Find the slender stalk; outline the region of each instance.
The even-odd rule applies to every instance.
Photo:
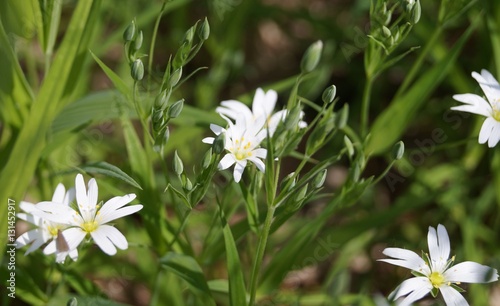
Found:
[[[254,262],[251,276],[250,293],[250,297],[249,306],[253,306],[255,303],[255,299],[257,287],[257,282],[265,251],[269,234],[271,227],[275,209],[274,205],[269,205],[264,225],[260,234],[258,247],[257,250],[257,255],[255,258]]]
[[[373,80],[371,76],[367,76],[366,82],[364,88],[362,101],[361,116],[361,135],[362,137],[366,137],[368,126],[368,117],[370,100]]]
[[[164,12],[167,1],[164,1],[161,8],[160,12],[155,22],[154,28],[151,41],[148,60],[148,82],[147,82],[148,90],[149,92],[149,87],[151,83],[151,75],[152,68],[153,56],[156,40],[158,30],[161,19]]]

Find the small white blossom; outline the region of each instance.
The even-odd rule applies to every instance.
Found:
[[[237,124],[234,124],[227,118],[223,116],[228,123],[228,128],[226,129],[213,124],[210,125],[211,130],[217,135],[224,133],[225,137],[225,148],[228,152],[219,163],[218,167],[221,171],[228,168],[235,164],[233,174],[235,182],[239,182],[241,178],[248,161],[254,163],[259,170],[263,172],[265,171],[265,163],[260,159],[265,159],[267,154],[267,150],[263,148],[259,148],[261,142],[265,137],[265,131],[261,130],[254,125],[246,127],[246,121],[237,120]],[[215,138],[211,137],[207,137],[202,140],[204,143],[213,144]]]
[[[37,226],[36,228],[24,233],[16,239],[16,247],[20,248],[26,245],[31,244],[25,254],[26,255],[34,251],[47,242],[52,241],[44,248],[43,252],[47,255],[56,253],[56,262],[62,263],[68,255],[73,260],[78,259],[78,253],[77,249],[59,250],[56,247],[56,240],[59,235],[63,235],[58,239],[64,239],[64,230],[69,226],[57,222],[53,222],[32,214],[38,210],[35,204],[23,201],[20,202],[20,207],[25,213],[18,213],[17,216],[21,219]],[[41,202],[49,204],[56,203],[67,207],[75,199],[75,192],[74,188],[69,189],[67,193],[63,184],[58,184],[52,198],[52,202]]]
[[[265,92],[261,88],[257,88],[252,105],[252,109],[241,102],[236,100],[221,101],[221,106],[216,108],[216,112],[222,115],[224,115],[236,121],[240,119],[244,120],[246,122],[246,126],[252,126],[257,130],[267,128],[270,136],[273,136],[280,121],[284,121],[288,113],[288,110],[282,110],[273,114],[277,99],[277,95],[276,91],[272,90]],[[303,128],[307,126],[307,123],[303,121],[298,121],[298,128]],[[303,112],[300,113],[300,119],[304,116]]]
[[[40,203],[35,206],[43,212],[38,215],[43,218],[65,224],[70,227],[63,232],[69,248],[74,249],[82,242],[85,237],[90,236],[103,252],[109,255],[116,255],[116,248],[124,250],[128,248],[128,243],[124,235],[116,228],[106,223],[134,213],[142,209],[143,205],[124,206],[135,199],[135,194],[130,194],[123,196],[114,197],[102,205],[97,203],[98,192],[98,188],[95,178],[88,181],[88,192],[85,185],[82,174],[78,174],[75,179],[76,197],[77,207],[75,208],[57,203]]]
[[[398,304],[400,306],[409,305],[422,298],[430,292],[432,292],[435,298],[438,289],[441,293],[447,305],[462,306],[467,306],[468,304],[464,297],[457,291],[462,289],[456,285],[463,283],[486,283],[498,280],[498,273],[496,269],[473,262],[468,261],[452,266],[455,257],[449,259],[450,251],[450,241],[446,230],[443,225],[438,225],[437,230],[433,227],[429,227],[428,238],[428,246],[430,255],[426,255],[427,262],[414,252],[399,248],[386,248],[382,253],[395,259],[379,259],[385,262],[410,269],[416,277],[406,280],[390,294],[389,298],[395,300],[406,295],[408,296]]]
[[[488,142],[489,148],[496,146],[500,139],[500,85],[488,70],[483,69],[480,74],[473,72],[472,75],[477,81],[485,94],[487,101],[482,97],[475,94],[458,94],[453,96],[454,99],[465,104],[465,105],[456,106],[451,108],[453,110],[467,112],[480,115],[486,117],[479,134],[479,143],[482,144]]]

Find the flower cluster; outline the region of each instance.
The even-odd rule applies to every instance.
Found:
[[[264,92],[261,88],[257,88],[254,98],[251,109],[240,101],[232,100],[222,101],[221,106],[216,108],[216,112],[220,114],[228,124],[227,128],[212,124],[210,126],[211,130],[217,135],[224,133],[224,149],[228,152],[222,159],[219,164],[219,169],[223,170],[235,165],[233,175],[235,182],[241,181],[242,174],[248,162],[254,163],[259,170],[263,172],[265,171],[264,161],[267,155],[267,150],[260,147],[261,142],[268,136],[273,136],[280,122],[285,120],[289,110],[282,110],[273,114],[277,99],[277,91],[271,90]],[[213,144],[215,137],[208,137],[203,139],[203,143]],[[302,120],[298,122],[298,128],[303,128],[308,125]],[[302,112],[299,117],[302,118],[304,114]]]
[[[486,283],[498,280],[498,274],[497,270],[474,262],[467,261],[453,266],[454,256],[449,260],[450,250],[450,242],[448,234],[445,227],[440,224],[437,228],[429,227],[428,238],[429,255],[427,253],[424,259],[414,252],[409,250],[398,248],[386,248],[382,253],[394,259],[378,259],[381,261],[410,269],[416,277],[406,280],[390,294],[390,299],[395,300],[406,295],[408,296],[397,305],[410,305],[414,302],[422,298],[430,292],[435,298],[440,291],[447,305],[456,305],[465,306],[469,304],[460,293],[464,290],[457,286],[461,283]]]
[[[96,180],[92,178],[88,183],[88,191],[85,185],[82,174],[77,174],[75,181],[75,188],[71,188],[67,192],[62,184],[58,185],[51,201],[47,201],[36,204],[21,202],[20,207],[26,213],[19,213],[18,217],[37,226],[38,227],[25,233],[18,237],[16,241],[17,249],[31,243],[26,255],[48,242],[43,251],[46,255],[56,253],[56,262],[64,262],[67,256],[74,260],[78,258],[77,248],[85,238],[90,236],[103,252],[109,255],[116,255],[116,248],[124,250],[128,248],[128,242],[122,233],[113,226],[106,223],[136,212],[142,209],[143,205],[124,206],[135,199],[135,193],[113,198],[104,203],[97,204],[98,188]],[[72,202],[76,197],[76,205]]]

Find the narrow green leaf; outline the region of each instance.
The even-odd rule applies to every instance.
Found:
[[[117,167],[104,161],[99,161],[101,162],[91,163],[79,167],[86,172],[96,174],[102,174],[111,177],[117,178],[133,186],[142,190],[142,187],[132,178],[120,169]]]
[[[371,132],[371,136],[367,145],[366,152],[369,154],[381,154],[394,145],[395,142],[399,140],[417,111],[423,106],[429,96],[442,81],[453,66],[463,46],[477,25],[477,22],[470,25],[453,47],[439,63],[430,69],[416,81],[414,85],[404,94],[392,101],[390,105],[376,120],[373,125]]]
[[[167,270],[174,273],[182,279],[185,280],[196,293],[210,297],[211,297],[211,292],[207,283],[205,277],[201,268],[194,258],[187,255],[169,252],[159,260],[163,267]]]
[[[131,91],[129,86],[111,69],[105,64],[91,51],[89,51],[92,56],[94,59],[98,64],[106,75],[111,80],[114,85],[124,96],[129,97],[130,97],[130,93]]]
[[[224,212],[220,208],[220,217],[224,239],[226,251],[227,262],[227,266],[229,282],[229,289],[230,305],[235,306],[246,305],[246,292],[241,262],[240,261],[235,241],[228,223],[224,216]]]

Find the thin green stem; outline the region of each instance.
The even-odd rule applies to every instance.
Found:
[[[368,128],[368,121],[370,100],[372,88],[373,78],[372,80],[371,76],[367,76],[366,82],[364,88],[362,101],[361,116],[361,135],[362,137],[366,137]]]
[[[258,278],[262,263],[271,227],[275,209],[274,205],[269,205],[265,221],[259,237],[259,242],[257,250],[257,254],[254,261],[251,277],[250,292],[250,297],[249,306],[254,306],[255,302]]]
[[[148,60],[148,82],[147,82],[148,90],[149,92],[149,87],[151,83],[151,75],[153,59],[153,55],[156,42],[156,39],[160,21],[164,12],[167,1],[164,1],[161,8],[160,12],[155,22],[154,28],[151,41]]]

